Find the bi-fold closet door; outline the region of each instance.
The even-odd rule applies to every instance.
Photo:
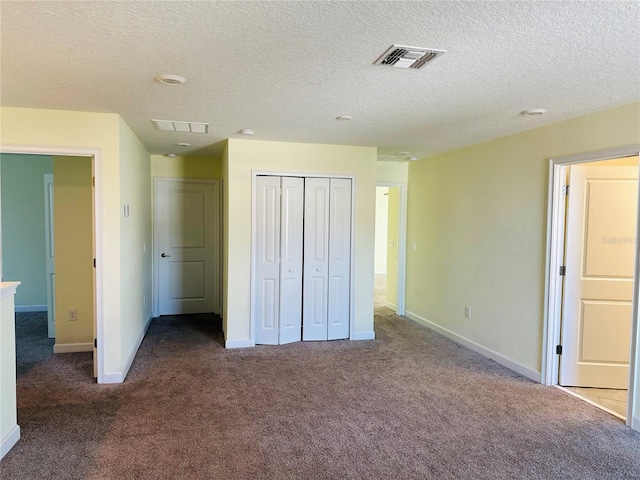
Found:
[[[351,254],[351,179],[257,176],[255,265],[253,318],[256,329],[255,340],[256,344],[280,344],[303,340],[327,340],[349,338]]]

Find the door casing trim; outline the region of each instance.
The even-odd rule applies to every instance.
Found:
[[[640,144],[558,157],[549,158],[549,171],[547,213],[547,225],[544,312],[542,344],[541,383],[545,385],[557,385],[559,374],[559,359],[554,347],[560,343],[561,316],[562,304],[562,280],[558,273],[564,261],[565,235],[565,204],[562,189],[566,175],[566,167],[573,164],[579,164],[631,156],[640,155]],[[636,241],[635,277],[634,281],[632,315],[630,360],[629,369],[629,384],[627,404],[627,426],[640,430],[639,420],[633,421],[634,403],[638,358],[638,315],[640,256],[640,243]],[[638,206],[637,236],[640,233],[640,191],[639,189]]]

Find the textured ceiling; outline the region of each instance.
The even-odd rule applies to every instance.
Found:
[[[640,100],[640,2],[570,1],[455,2],[443,1],[407,2],[189,2],[167,1],[16,2],[3,0],[0,4],[1,40],[0,102],[5,106],[12,106],[120,113],[151,153],[219,155],[219,142],[246,127],[256,131],[255,139],[376,146],[382,155],[405,150],[421,157]],[[371,64],[393,43],[447,50],[447,54],[421,70],[408,70]],[[157,132],[150,119],[185,120],[210,123],[208,135]],[[153,81],[158,73],[180,74],[188,79],[185,85],[169,87]],[[548,114],[530,119],[518,114],[526,108],[547,108]],[[353,115],[352,122],[335,121],[338,114]],[[193,147],[179,150],[175,142],[191,142]]]

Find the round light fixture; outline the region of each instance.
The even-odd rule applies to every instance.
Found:
[[[169,85],[170,86],[184,84],[187,80],[183,77],[178,75],[166,74],[159,74],[154,78],[159,82],[165,85]]]
[[[239,131],[240,134],[245,135],[252,136],[254,135],[254,131],[251,129],[243,129]]]
[[[168,153],[163,155],[169,158],[176,158],[177,156],[177,154],[173,153]]]
[[[192,145],[189,143],[184,142],[181,142],[174,144],[179,147],[188,147]]]
[[[403,152],[399,152],[395,155],[400,156],[406,156],[410,155],[410,152],[406,151],[401,151]]]
[[[538,108],[534,109],[531,109],[523,110],[520,114],[524,116],[537,116],[542,115],[546,113],[546,109]]]
[[[417,161],[418,159],[417,157],[413,156],[411,158],[410,156],[408,160],[411,161]]]
[[[343,121],[347,121],[352,120],[353,117],[349,115],[338,115],[336,118],[336,120]]]

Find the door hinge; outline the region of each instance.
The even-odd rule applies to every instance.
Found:
[[[567,196],[565,195],[569,195],[570,187],[570,185],[563,185],[562,188],[562,195]]]
[[[97,259],[93,258],[93,267],[96,268],[96,260]]]
[[[94,338],[94,348],[97,348],[97,338]]]
[[[556,348],[556,354],[561,355],[562,353],[562,345],[557,345]]]
[[[92,186],[96,187],[95,186],[95,176],[93,176],[92,179]]]
[[[566,266],[560,266],[559,269],[559,275],[561,276],[565,276],[566,274]]]

